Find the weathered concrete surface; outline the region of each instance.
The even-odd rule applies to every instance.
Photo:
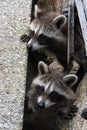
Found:
[[[27,56],[26,49],[26,45],[20,43],[19,39],[21,34],[25,31],[26,31],[27,26],[29,26],[29,19],[31,7],[31,1],[33,0],[0,0],[0,130],[20,130],[22,129],[23,113],[23,108],[25,91],[26,77]]]

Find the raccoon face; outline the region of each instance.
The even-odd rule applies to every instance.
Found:
[[[56,46],[58,42],[61,42],[66,43],[66,38],[64,34],[63,33],[63,29],[64,29],[67,22],[66,17],[62,15],[58,16],[52,17],[48,17],[50,18],[44,16],[38,19],[33,20],[31,24],[30,25],[30,29],[29,36],[28,36],[25,38],[22,37],[21,39],[23,42],[24,38],[25,40],[24,42],[28,41],[27,42],[29,50],[34,50],[34,51],[39,49],[42,48],[50,46]],[[27,37],[27,40],[26,39]]]
[[[55,74],[54,74],[51,72],[49,70],[47,66],[44,62],[39,62],[38,67],[39,72],[38,76],[34,79],[32,83],[31,88],[28,94],[29,100],[29,105],[33,106],[33,108],[39,110],[37,109],[42,109],[47,108],[55,104],[60,103],[64,101],[71,100],[69,101],[73,101],[75,98],[75,97],[74,93],[70,87],[76,83],[77,81],[77,76],[73,74],[66,75],[60,76],[60,74],[59,73]]]

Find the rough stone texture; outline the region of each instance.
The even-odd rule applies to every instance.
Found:
[[[33,0],[0,0],[0,130],[21,130],[22,128],[24,100],[25,91],[26,77],[27,56],[26,45],[20,43],[19,39],[21,34],[25,31],[26,31],[27,26],[29,26],[29,19],[31,7],[31,1]]]

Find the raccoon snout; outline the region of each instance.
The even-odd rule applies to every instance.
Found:
[[[32,46],[33,45],[29,44],[27,46],[29,50],[32,50]]]
[[[44,102],[41,102],[37,103],[37,105],[40,109],[44,109],[45,107],[45,106]]]

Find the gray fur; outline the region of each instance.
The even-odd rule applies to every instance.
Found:
[[[57,29],[56,25],[55,27],[54,19],[57,17],[58,19],[58,16],[56,16],[54,13],[52,16],[46,17],[44,16],[39,19],[37,19],[33,20],[31,24],[30,25],[30,30],[34,31],[36,36],[32,37],[32,41],[34,42],[30,42],[29,40],[28,45],[32,44],[32,48],[37,41],[37,37],[38,38],[40,34],[43,34],[48,37],[56,40],[59,42],[59,41],[65,43],[67,42],[67,39],[60,29],[62,25],[61,25],[59,29]],[[66,17],[62,15],[60,17],[59,15],[59,19],[63,17]],[[39,42],[38,44],[38,48],[37,49],[39,48]],[[34,48],[31,49],[36,50]],[[64,22],[65,24],[66,19]],[[46,46],[48,46],[47,44]]]
[[[73,85],[77,82],[77,76],[73,74],[70,74],[66,75],[62,72],[58,71],[58,70],[54,72],[53,70],[52,72],[50,71],[49,70],[47,66],[44,62],[39,62],[38,69],[39,69],[39,73],[38,75],[32,82],[29,93],[28,94],[30,106],[31,106],[31,103],[32,104],[32,108],[35,110],[35,108],[38,109],[37,106],[33,106],[34,105],[38,104],[37,103],[37,101],[40,96],[42,96],[42,100],[44,103],[48,100],[50,101],[50,98],[49,100],[48,96],[52,91],[55,91],[64,96],[65,96],[66,100],[71,100],[72,102],[75,98],[74,92],[72,90],[70,86],[71,86],[70,84],[74,84]],[[39,86],[44,87],[44,91],[42,95],[39,96],[36,90],[36,86]],[[72,83],[69,83],[69,86],[67,85],[67,81],[72,79],[73,77],[73,81],[70,82]],[[50,104],[48,105],[49,107],[51,103],[52,102],[50,102],[49,102]],[[56,104],[56,102],[53,103]],[[45,108],[47,108],[46,105]],[[42,72],[44,71],[44,73]],[[36,103],[34,103],[35,101]],[[43,71],[42,70],[43,68]]]

